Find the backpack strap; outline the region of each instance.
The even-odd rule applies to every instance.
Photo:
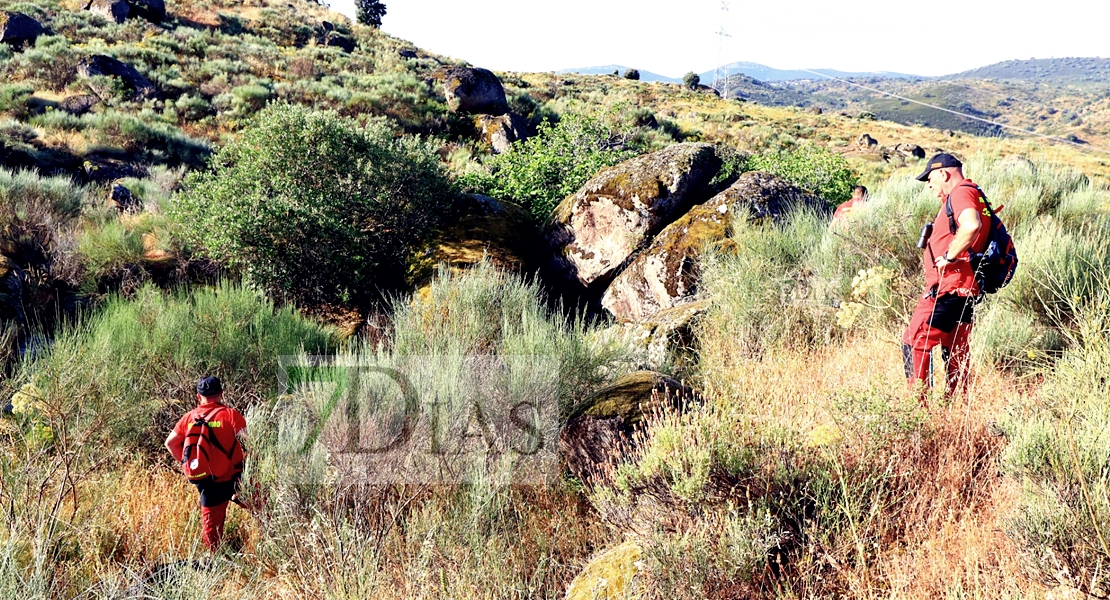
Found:
[[[208,441],[217,449],[225,455],[229,461],[232,459],[235,449],[235,445],[238,441],[233,432],[233,441],[231,447],[227,449],[223,447],[215,433],[209,424],[212,417],[221,409],[230,410],[227,406],[221,405],[216,408],[203,417],[198,419],[204,426],[208,428],[209,435],[207,437]]]
[[[950,231],[951,235],[955,235],[958,229],[958,225],[954,215],[954,210],[951,201],[950,193],[946,198],[945,207],[945,213],[949,221]],[[996,215],[986,195],[978,185],[969,184],[965,183],[961,183],[958,187],[972,187],[978,192],[979,196],[983,201],[987,208],[991,217]],[[988,222],[988,227],[992,226]]]

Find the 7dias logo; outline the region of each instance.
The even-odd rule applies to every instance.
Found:
[[[482,482],[532,484],[546,483],[557,475],[559,361],[555,356],[444,356],[388,357],[381,360],[353,360],[342,357],[310,356],[280,358],[280,385],[284,391],[258,426],[266,430],[267,442],[275,444],[280,466],[296,481],[307,483],[396,483],[449,484]]]

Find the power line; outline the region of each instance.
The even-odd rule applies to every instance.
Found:
[[[727,13],[729,9],[727,0],[721,0],[721,27],[716,33],[719,37],[719,49],[717,65],[714,74],[713,88],[720,92],[720,75],[723,52],[726,39],[732,36],[727,33],[725,28]],[[726,69],[723,97],[727,99],[729,90],[728,74]]]
[[[1044,134],[969,114],[927,103],[888,92],[808,69],[797,69],[829,79],[903,101],[931,108],[966,118],[997,126],[1001,128],[1013,130],[1021,133],[1075,146],[1077,148],[1110,154],[1110,151],[1087,144],[1082,144],[1066,139]]]

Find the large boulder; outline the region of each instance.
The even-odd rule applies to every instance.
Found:
[[[130,16],[142,18],[154,23],[161,23],[165,18],[167,13],[164,0],[128,0],[130,7]]]
[[[0,41],[14,46],[21,46],[27,44],[32,44],[43,31],[41,24],[34,19],[24,14],[16,12],[0,11]]]
[[[697,266],[704,248],[726,238],[729,223],[738,212],[754,220],[766,218],[780,222],[793,207],[804,207],[827,212],[827,202],[777,176],[761,172],[750,172],[741,176],[733,185],[703,204],[696,206],[683,216],[665,228],[609,285],[602,298],[602,306],[618,319],[630,321],[642,321],[658,312],[695,301],[698,297],[700,277]]]
[[[457,67],[449,69],[443,73],[444,81],[444,92],[449,109],[453,112],[476,114],[503,115],[509,110],[503,85],[496,75],[487,69],[468,67]]]
[[[85,5],[85,9],[91,12],[102,16],[107,19],[116,23],[122,23],[126,20],[130,13],[131,8],[129,4],[126,0],[91,0]]]
[[[79,95],[68,96],[62,99],[58,105],[59,109],[73,115],[78,116],[86,113],[101,101],[98,97],[90,94],[77,94]]]
[[[550,266],[555,277],[588,287],[597,282],[605,282],[621,268],[629,257],[661,229],[689,208],[696,196],[720,169],[721,162],[711,145],[702,143],[675,144],[663,150],[638,157],[604,170],[590,180],[576,193],[565,199],[555,210],[544,236],[554,254]]]
[[[114,58],[103,55],[93,55],[81,61],[77,68],[79,74],[85,77],[106,76],[118,78],[126,87],[131,98],[140,98],[147,99],[157,96],[157,91],[153,84],[132,67]],[[106,90],[92,89],[103,100],[113,92]]]
[[[512,142],[527,138],[527,124],[522,117],[510,112],[500,116],[484,115],[476,115],[473,119],[474,126],[482,140],[490,144],[495,153],[501,153],[508,150]]]
[[[414,261],[411,270],[418,285],[430,280],[439,265],[443,264],[450,270],[459,271],[471,268],[485,259],[502,269],[517,272],[528,272],[538,267],[540,261],[537,241],[539,234],[528,213],[518,205],[475,194],[462,196],[456,206],[454,213],[444,220],[446,224],[433,236],[433,240]]]
[[[644,371],[629,373],[599,390],[586,399],[572,415],[560,434],[558,446],[569,470],[583,480],[588,479],[598,468],[622,457],[631,447],[635,432],[651,412],[667,407],[679,409],[698,400],[696,393],[675,379],[653,371]]]
[[[920,145],[905,143],[900,143],[895,145],[894,150],[895,152],[905,158],[912,159],[923,159],[927,156],[925,151]]]

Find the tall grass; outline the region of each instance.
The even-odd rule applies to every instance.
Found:
[[[1101,596],[1109,589],[1103,574],[1110,559],[1110,497],[1107,486],[1107,473],[1110,469],[1110,438],[1107,434],[1110,412],[1106,400],[1110,395],[1107,373],[1110,368],[1110,302],[1104,289],[1073,308],[1078,320],[1067,352],[1049,369],[1043,370],[1045,381],[1038,396],[1024,399],[1010,406],[1000,424],[1011,442],[1002,460],[1007,473],[1021,483],[1023,492],[1016,513],[1007,523],[1007,532],[1023,544],[1027,561],[1039,578],[1051,583],[1061,583]]]
[[[539,487],[506,484],[505,480],[479,475],[460,485],[433,485],[421,474],[400,472],[398,477],[373,482],[333,476],[329,457],[314,453],[289,477],[290,460],[305,441],[308,428],[321,419],[320,400],[310,401],[299,410],[258,406],[248,414],[253,456],[244,485],[256,492],[264,526],[259,551],[264,559],[292,572],[299,593],[340,598],[431,595],[452,597],[559,598],[572,572],[567,565],[585,549],[580,544],[597,535],[596,525],[580,513],[572,491],[561,483]],[[410,367],[412,358],[434,361],[435,370],[407,372],[421,390],[435,390],[440,403],[484,385],[477,379],[468,379],[459,367],[467,357],[501,357],[511,369],[514,357],[538,355],[556,358],[554,377],[527,378],[510,387],[520,398],[555,398],[564,413],[593,390],[634,366],[636,355],[622,341],[590,342],[585,322],[551,311],[538,285],[484,263],[466,273],[441,272],[426,295],[397,300],[391,333],[376,346],[353,347],[337,354],[338,363]],[[374,414],[387,414],[392,408],[383,406]]]
[[[109,447],[158,449],[165,433],[172,426],[175,415],[192,406],[195,380],[206,374],[222,377],[233,405],[244,406],[267,397],[276,388],[278,357],[302,351],[319,352],[329,348],[330,333],[300,316],[291,308],[278,308],[255,291],[223,282],[213,288],[165,293],[149,284],[138,290],[133,299],[113,298],[92,315],[58,332],[48,351],[23,365],[20,381],[33,385],[50,421],[74,431],[94,430],[97,443]]]

